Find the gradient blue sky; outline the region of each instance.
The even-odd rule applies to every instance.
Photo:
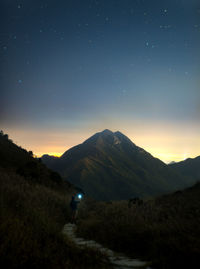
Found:
[[[0,16],[3,27],[0,32],[0,47],[1,69],[0,73],[1,87],[0,110],[0,126],[15,142],[39,155],[46,153],[59,155],[69,148],[80,143],[94,133],[107,128],[114,131],[119,130],[129,137],[133,142],[145,149],[155,156],[166,162],[183,159],[200,155],[200,91],[199,87],[200,47],[200,2],[196,0],[170,0],[166,1],[154,0],[64,0],[57,1],[22,0],[1,0],[0,7]]]

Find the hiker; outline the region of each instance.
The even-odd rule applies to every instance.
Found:
[[[80,203],[80,201],[75,200],[75,195],[73,195],[70,203],[71,213],[71,223],[76,223],[76,217],[77,213],[78,203]]]

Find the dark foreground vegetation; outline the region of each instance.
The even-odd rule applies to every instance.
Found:
[[[64,182],[58,174],[48,169],[38,160],[32,157],[32,152],[29,152],[15,145],[2,131],[0,134],[0,233],[0,267],[12,269],[36,269],[40,268],[57,269],[97,268],[97,269],[108,268],[103,261],[105,258],[101,253],[88,249],[81,249],[76,247],[66,236],[62,235],[61,231],[64,224],[69,221],[69,210],[68,206],[70,197],[75,188],[71,184]]]
[[[140,258],[148,261],[152,261],[152,267],[161,269],[182,268],[199,268],[200,266],[200,209],[200,182],[194,186],[183,191],[179,191],[175,193],[141,203],[131,204],[127,201],[115,202],[96,202],[91,200],[86,201],[85,205],[79,213],[79,217],[78,234],[85,237],[94,239],[118,251],[126,253],[133,257]]]

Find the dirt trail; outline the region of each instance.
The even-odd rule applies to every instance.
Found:
[[[147,264],[147,262],[141,261],[137,259],[132,259],[122,254],[117,253],[109,249],[104,247],[100,244],[92,240],[85,240],[84,238],[80,238],[76,237],[75,232],[76,226],[75,224],[67,223],[63,228],[63,233],[67,235],[74,242],[81,247],[87,246],[88,247],[95,248],[102,252],[102,253],[106,253],[114,269],[151,269]]]

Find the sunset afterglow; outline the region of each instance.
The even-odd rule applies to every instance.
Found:
[[[45,154],[53,155],[59,157],[67,150],[72,147],[84,142],[84,141],[95,133],[101,131],[109,126],[111,127],[110,130],[114,132],[118,130],[125,134],[134,143],[138,146],[141,147],[156,157],[167,163],[174,161],[181,161],[187,158],[193,158],[199,155],[200,147],[200,126],[198,129],[197,125],[190,123],[187,124],[187,129],[185,125],[166,123],[151,122],[140,125],[138,121],[116,123],[113,121],[104,126],[99,122],[100,129],[98,128],[86,128],[70,130],[62,128],[61,130],[49,129],[42,128],[39,133],[38,129],[30,130],[20,130],[9,128],[5,129],[6,132],[10,134],[11,139],[14,138],[14,142],[29,150],[31,150],[39,157]]]

